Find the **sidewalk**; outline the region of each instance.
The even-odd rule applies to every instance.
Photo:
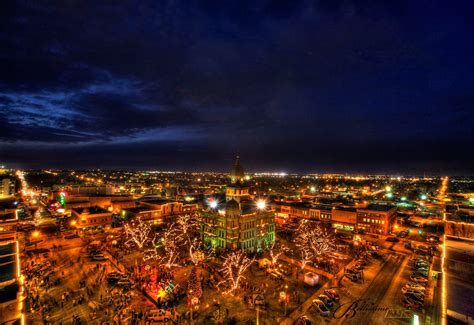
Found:
[[[328,272],[323,270],[306,264],[304,270],[310,271],[317,274],[321,275],[327,278],[328,279],[332,279],[334,275]],[[281,260],[296,266],[300,269],[302,264],[299,260],[296,260],[292,258],[290,258],[284,255],[282,255],[278,258]]]
[[[312,305],[312,301],[318,297],[325,290],[333,287],[338,286],[344,274],[344,267],[337,273],[336,278],[334,278],[334,275],[324,271],[315,268],[311,266],[305,266],[305,269],[316,273],[323,274],[329,280],[322,286],[296,309],[285,319],[279,325],[291,325],[309,309]],[[283,255],[280,259],[288,262],[294,264],[294,263],[288,261],[290,259]],[[295,262],[299,263],[298,267],[301,267],[301,263],[293,260]],[[337,279],[337,283],[334,282],[333,279]],[[353,261],[353,260],[347,264],[350,265]]]

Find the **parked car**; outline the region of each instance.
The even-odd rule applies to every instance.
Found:
[[[345,276],[352,281],[355,282],[359,280],[359,276],[357,274],[349,273],[345,273]]]
[[[430,266],[430,264],[425,262],[415,262],[414,265],[415,268],[429,268]]]
[[[170,312],[163,309],[159,309],[157,310],[151,310],[147,318],[150,322],[162,322],[167,323],[172,317]]]
[[[359,259],[358,259],[356,263],[359,264],[363,265],[363,266],[367,265],[367,261],[365,259],[361,258]]]
[[[410,278],[413,282],[420,283],[426,283],[429,281],[426,278],[416,274],[412,274],[410,277]]]
[[[324,292],[324,294],[331,298],[334,301],[338,301],[339,299],[339,294],[333,289],[325,289]]]
[[[92,258],[95,261],[104,261],[108,259],[102,254],[95,254],[97,255],[93,255]]]
[[[414,265],[415,268],[429,268],[430,264],[423,262],[415,262]]]
[[[322,301],[318,299],[316,299],[312,301],[312,305],[315,307],[322,316],[329,316],[330,312],[330,311]]]
[[[318,299],[322,301],[327,307],[331,308],[333,307],[333,303],[332,300],[326,295],[322,294],[318,296]]]
[[[403,230],[404,231],[400,231],[397,235],[399,237],[404,238],[408,236],[408,232]]]
[[[395,237],[388,237],[387,236],[386,241],[391,242],[399,242],[399,239]]]
[[[422,288],[407,288],[403,287],[401,290],[403,294],[418,294],[424,296],[425,294],[425,288],[421,289]]]
[[[424,296],[418,294],[408,293],[407,294],[403,294],[403,297],[406,298],[410,299],[418,303],[423,304],[424,304]]]
[[[426,242],[431,243],[438,243],[440,242],[440,238],[439,236],[431,235],[426,238]]]
[[[412,299],[406,297],[402,297],[401,300],[401,305],[406,308],[411,309],[419,309],[424,305]]]
[[[416,270],[416,271],[411,274],[415,276],[420,276],[424,278],[428,278],[428,272],[425,272]]]
[[[425,288],[422,284],[413,282],[409,282],[404,285],[404,288],[413,288],[417,289],[415,288],[425,289]]]

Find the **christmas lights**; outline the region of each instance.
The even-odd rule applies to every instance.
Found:
[[[224,279],[217,284],[218,288],[223,286],[223,294],[228,294],[233,295],[234,293],[239,287],[240,282],[245,278],[244,274],[248,267],[254,262],[255,258],[250,259],[246,256],[244,251],[236,251],[229,254],[226,258],[220,270],[224,274]]]

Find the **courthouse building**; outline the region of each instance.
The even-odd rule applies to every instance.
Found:
[[[259,204],[250,198],[249,193],[249,188],[246,182],[243,170],[240,164],[239,156],[237,157],[235,165],[230,175],[230,181],[226,189],[226,193],[225,202],[209,202],[209,206],[203,211],[201,221],[201,234],[203,242],[214,247],[224,249],[243,249],[249,251],[258,251],[262,249],[267,245],[275,240],[275,214],[273,209],[261,202]]]

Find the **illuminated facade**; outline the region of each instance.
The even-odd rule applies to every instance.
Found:
[[[49,195],[49,200],[53,201],[56,200],[60,201],[61,193],[65,193],[64,200],[64,207],[68,213],[71,209],[83,208],[87,208],[97,206],[107,210],[111,212],[118,213],[123,209],[132,208],[136,207],[136,203],[132,195],[105,195],[93,194],[89,195],[81,194],[72,194],[67,191],[60,191],[56,192],[51,192]]]
[[[352,207],[336,207],[332,210],[331,221],[332,227],[336,229],[347,231],[354,231],[356,227],[357,221],[357,209]]]
[[[387,205],[369,205],[367,208],[357,209],[357,228],[365,231],[371,233],[387,235],[392,231],[392,228],[396,220],[396,207],[391,206]]]
[[[97,206],[86,208],[76,208],[72,209],[72,217],[76,219],[76,228],[103,228],[109,226],[111,226],[112,222],[112,213],[108,211]]]
[[[268,207],[262,203],[258,204],[254,201],[250,199],[248,187],[245,181],[245,177],[238,156],[234,168],[230,175],[230,183],[226,190],[226,202],[204,211],[202,215],[201,226],[201,231],[202,239],[204,243],[213,247],[223,249],[241,249],[249,251],[258,251],[262,249],[267,245],[275,240],[275,214],[273,209]]]
[[[122,210],[121,216],[127,219],[141,218],[143,220],[151,220],[155,223],[172,222],[175,217],[179,215],[192,213],[198,210],[198,204],[192,203],[169,200],[157,199],[150,200],[139,201],[139,207]]]
[[[0,293],[0,324],[21,324],[22,312],[22,278],[20,270],[20,257],[19,244],[18,240],[14,240],[4,241],[0,240]]]
[[[0,198],[4,197],[8,197],[16,194],[16,183],[13,179],[9,178],[5,178],[0,181]]]
[[[360,208],[340,206],[331,207],[330,205],[311,204],[306,202],[292,202],[288,203],[278,202],[273,202],[276,214],[276,222],[279,224],[285,224],[296,223],[302,219],[317,220],[323,222],[331,223],[333,228],[349,232],[359,229],[371,233],[388,235],[391,231],[396,219],[396,207],[385,205],[370,205],[365,208]]]

